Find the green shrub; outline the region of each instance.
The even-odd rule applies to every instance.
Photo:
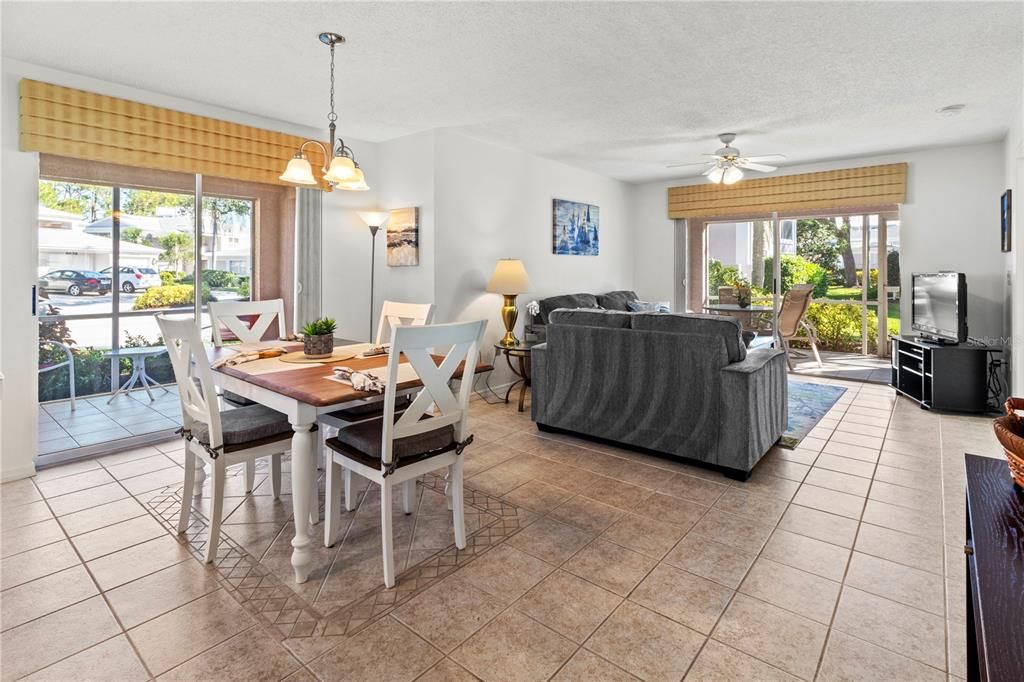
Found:
[[[227,271],[211,269],[202,271],[202,280],[203,284],[212,288],[236,288],[240,282],[240,277],[234,273]],[[194,273],[178,280],[182,284],[190,284],[194,282]]]
[[[796,284],[814,284],[813,297],[818,298],[826,295],[829,285],[829,274],[826,269],[799,256],[784,254],[780,260],[781,282],[780,281],[782,295]],[[765,289],[771,290],[774,267],[773,257],[767,257],[765,261],[765,279],[763,285]]]
[[[162,271],[158,273],[163,286],[168,286],[180,282],[185,275],[184,272],[178,271]]]
[[[898,251],[890,251],[887,256],[887,283],[889,287],[901,287],[900,254]]]
[[[737,266],[726,266],[716,259],[710,259],[708,266],[708,289],[711,295],[717,296],[719,287],[728,286],[732,286],[740,274]]]
[[[134,300],[133,310],[141,310],[188,306],[194,303],[194,287],[190,284],[176,284],[151,288]],[[202,301],[207,302],[211,300],[210,289],[205,284],[202,288]]]
[[[861,352],[861,324],[860,307],[855,305],[829,304],[812,304],[808,310],[806,319],[815,327],[821,350]],[[878,337],[878,321],[877,312],[872,306],[868,311],[868,350],[873,353],[877,351]]]
[[[245,277],[240,283],[238,287],[237,291],[240,297],[244,299],[248,299],[251,297],[250,288],[250,281],[248,277]]]

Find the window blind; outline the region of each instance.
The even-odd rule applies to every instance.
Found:
[[[906,163],[891,164],[809,173],[742,180],[734,185],[723,185],[710,183],[668,188],[668,216],[672,219],[719,217],[828,208],[835,209],[898,204],[906,200]]]
[[[27,79],[20,82],[20,149],[69,157],[131,166],[201,174],[236,180],[283,185],[278,176],[305,138]],[[319,176],[324,162],[322,151],[307,147],[308,157],[322,189],[330,190]]]

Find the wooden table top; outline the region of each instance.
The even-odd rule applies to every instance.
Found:
[[[324,407],[381,396],[379,393],[358,391],[348,384],[326,379],[332,372],[334,366],[350,367],[357,370],[365,370],[386,367],[389,355],[381,355],[368,358],[352,358],[344,361],[309,365],[296,365],[294,369],[255,374],[246,371],[246,363],[232,366],[224,365],[213,370],[316,407]],[[209,349],[208,356],[211,362],[235,354],[229,345],[224,347]],[[302,344],[269,341],[266,347],[280,347],[289,352],[302,350]],[[398,389],[414,388],[422,384],[419,380],[398,383]],[[492,364],[481,362],[477,363],[476,373],[493,370]],[[454,378],[462,378],[462,365],[454,373]],[[443,356],[433,356],[438,365],[443,361]]]

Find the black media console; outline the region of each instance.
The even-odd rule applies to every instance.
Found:
[[[923,340],[915,336],[891,336],[891,386],[904,395],[918,402],[922,408],[964,412],[982,413],[988,411],[988,376],[989,354],[1001,349],[978,344],[967,343],[955,345],[944,345]]]

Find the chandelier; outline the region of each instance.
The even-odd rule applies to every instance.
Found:
[[[280,177],[282,181],[301,186],[317,186],[317,182],[313,174],[311,165],[303,150],[309,145],[318,146],[324,155],[325,164],[322,169],[323,179],[332,187],[353,191],[365,191],[370,189],[365,180],[363,172],[355,158],[354,152],[341,138],[336,139],[335,82],[335,46],[345,42],[345,38],[337,33],[324,32],[319,35],[319,40],[330,47],[330,112],[327,117],[329,122],[330,144],[329,149],[319,141],[310,139],[302,143]]]

